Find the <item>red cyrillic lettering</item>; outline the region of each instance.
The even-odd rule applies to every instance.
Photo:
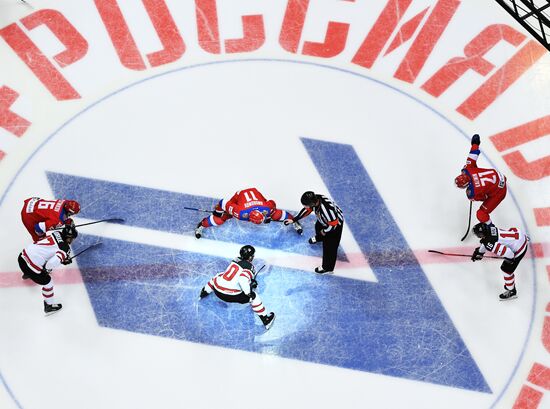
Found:
[[[47,10],[38,11],[20,20],[29,31],[41,25],[46,25],[49,29],[65,47],[66,50],[54,56],[54,60],[62,67],[67,66],[81,59],[87,53],[88,47],[88,43],[70,22],[59,12],[55,10]]]
[[[11,105],[15,102],[19,95],[17,92],[6,86],[0,87],[0,126],[9,132],[19,137],[23,135],[31,124],[30,122],[10,110]],[[3,157],[3,152],[0,151],[2,154]]]
[[[57,100],[80,99],[79,94],[17,24],[14,23],[0,30],[0,35],[26,65],[31,69],[34,74]],[[76,61],[86,54],[88,47],[86,40],[82,37],[70,22],[59,12],[55,10],[44,9],[36,12],[22,19],[23,25],[30,30],[43,24],[47,26],[50,30],[67,49],[53,57],[56,61],[63,67]]]
[[[534,212],[536,223],[539,226],[550,226],[550,207],[546,207],[548,208],[536,208],[535,207]]]
[[[524,384],[521,389],[519,395],[514,404],[513,409],[537,409],[542,399],[543,395],[542,393]]]
[[[309,0],[289,0],[286,11],[279,39],[280,43],[285,50],[293,53],[297,53],[298,48],[302,33],[309,3]],[[350,24],[337,22],[329,21],[323,43],[315,42],[305,41],[303,47],[302,54],[307,55],[325,58],[333,57],[341,53],[345,47]]]
[[[547,367],[539,363],[534,363],[532,367],[527,380],[531,383],[538,386],[542,387],[546,390],[550,390],[550,368]]]
[[[446,27],[460,4],[460,0],[439,0],[435,6],[426,23],[422,28],[400,65],[395,73],[394,77],[410,83],[414,82]]]
[[[546,53],[546,49],[534,41],[529,41],[526,45],[521,48],[507,63],[498,70],[455,110],[469,119],[473,120],[478,116],[501,95],[525,72]]]
[[[550,134],[550,115],[538,119],[491,136],[490,138],[497,150],[501,151],[515,147]],[[503,158],[511,169],[517,176],[527,180],[538,180],[550,175],[550,154],[532,162],[527,162],[522,154],[518,151],[513,152],[503,156]]]
[[[395,49],[412,38],[417,29],[429,8],[428,7],[407,22],[403,24],[399,31],[390,45],[387,49],[384,55],[388,55],[390,53]]]
[[[525,38],[525,36],[507,25],[495,24],[486,28],[471,41],[466,46],[464,50],[465,57],[457,57],[450,60],[427,81],[420,87],[435,97],[439,97],[445,91],[470,69],[481,75],[485,76],[494,68],[493,64],[483,58],[484,55],[503,39],[517,47]]]
[[[412,0],[390,0],[371,29],[352,60],[353,63],[370,69],[381,52],[393,32],[396,28],[398,23],[408,8]]]
[[[173,62],[179,59],[185,52],[185,44],[164,0],[143,0],[143,4],[164,49],[146,55],[151,66],[155,67]],[[145,70],[146,66],[139,50],[116,0],[95,0],[96,7],[101,17],[121,62],[125,67],[135,70]]]
[[[292,53],[297,53],[299,44],[301,38],[309,3],[309,0],[289,0],[287,6],[279,38],[279,42],[284,49]]]
[[[550,115],[548,115],[494,135],[490,137],[491,141],[499,152],[524,144],[528,142],[550,134]]]
[[[195,0],[196,6],[196,13],[199,43],[201,47],[206,51],[215,54],[220,54],[221,50],[217,6],[216,0]],[[224,43],[226,53],[250,52],[259,48],[265,43],[265,35],[264,24],[262,15],[248,15],[242,17],[243,33],[243,37],[238,39],[227,39]]]
[[[550,316],[546,316],[544,319],[543,329],[542,336],[542,343],[549,354],[550,352]],[[547,306],[547,310],[550,306],[550,302]],[[550,275],[550,270],[548,266],[547,268]]]

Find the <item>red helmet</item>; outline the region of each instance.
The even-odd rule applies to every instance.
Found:
[[[68,216],[76,214],[80,212],[80,206],[78,202],[73,200],[66,200],[64,203],[64,207],[65,211],[70,215]]]
[[[467,187],[470,181],[470,177],[466,174],[465,173],[461,173],[460,175],[455,178],[455,185],[459,188],[463,189]]]
[[[272,200],[267,200],[269,201],[265,202],[265,205],[271,209],[272,210],[276,208],[276,203]]]
[[[254,223],[257,224],[262,224],[265,218],[265,216],[259,211],[255,209],[256,210],[252,210],[249,215],[249,220]]]

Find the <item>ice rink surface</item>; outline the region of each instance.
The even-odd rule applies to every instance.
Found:
[[[537,409],[550,407],[550,351],[548,242],[550,97],[550,56],[530,43],[525,33],[498,5],[464,1],[205,1],[116,1],[32,2],[32,7],[0,0],[0,84],[17,93],[0,92],[0,237],[3,247],[0,263],[0,408],[234,408],[252,404],[264,408],[510,408]],[[491,216],[498,227],[520,227],[531,236],[531,249],[516,271],[517,300],[498,301],[503,284],[499,261],[440,256],[428,249],[470,255],[478,243],[472,234],[462,243],[468,220],[468,200],[452,183],[465,162],[473,132],[482,135],[480,167],[496,168],[508,176],[508,195]],[[21,280],[16,256],[31,241],[20,220],[22,201],[30,196],[77,199],[83,207],[76,224],[116,217],[125,223],[102,223],[80,228],[73,252],[102,243],[52,274],[62,312],[44,317],[40,286]],[[314,215],[304,220],[304,235],[276,222],[260,226],[234,220],[206,230],[199,241],[192,232],[205,213],[183,208],[209,209],[221,199],[253,186],[283,209],[300,211],[300,196],[306,189],[331,196],[344,212],[345,226],[334,275],[318,276],[312,270],[321,263],[322,248],[306,241],[314,232]],[[215,274],[222,271],[244,243],[256,247],[256,267],[266,266],[257,279],[266,308],[277,315],[273,327],[267,332],[248,306],[227,305],[213,296],[198,301],[201,288]],[[392,30],[384,41],[361,47],[381,21]],[[378,43],[382,51],[368,68],[365,61]],[[469,68],[461,71],[455,57],[466,55]],[[506,157],[520,148],[525,163]],[[489,92],[483,86],[496,78],[502,78]],[[520,61],[516,53],[530,47],[531,52]],[[395,5],[398,20],[386,19]],[[121,21],[130,26],[131,41]]]

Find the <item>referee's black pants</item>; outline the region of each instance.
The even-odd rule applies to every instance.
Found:
[[[318,241],[322,241],[323,247],[323,255],[322,266],[323,270],[328,271],[332,271],[334,270],[337,258],[337,252],[341,238],[342,234],[343,227],[343,223],[325,235],[321,235],[321,231],[324,227],[317,221],[315,225],[316,237]]]

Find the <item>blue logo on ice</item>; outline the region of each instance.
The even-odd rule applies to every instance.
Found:
[[[103,238],[104,245],[100,251],[85,253],[79,260],[79,266],[99,323],[103,326],[291,358],[483,392],[491,391],[396,224],[352,146],[303,138],[302,142],[328,188],[328,192],[344,211],[347,224],[378,279],[378,283],[323,276],[276,267],[259,277],[261,294],[267,307],[277,313],[277,323],[266,334],[252,312],[219,302],[213,297],[196,302],[200,289],[212,275],[226,267],[227,259],[190,252]],[[189,235],[202,215],[182,210],[182,206],[210,207],[218,198],[201,197],[54,173],[49,173],[48,178],[56,197],[73,197],[85,205],[81,216],[92,219],[120,216],[126,219],[125,225]],[[263,228],[240,223],[238,230],[229,222],[221,228],[207,230],[209,238],[244,243],[306,254],[320,254],[320,249],[306,244],[303,238],[274,223]],[[98,239],[82,233],[81,245]],[[311,231],[312,221],[306,220],[306,228]]]

